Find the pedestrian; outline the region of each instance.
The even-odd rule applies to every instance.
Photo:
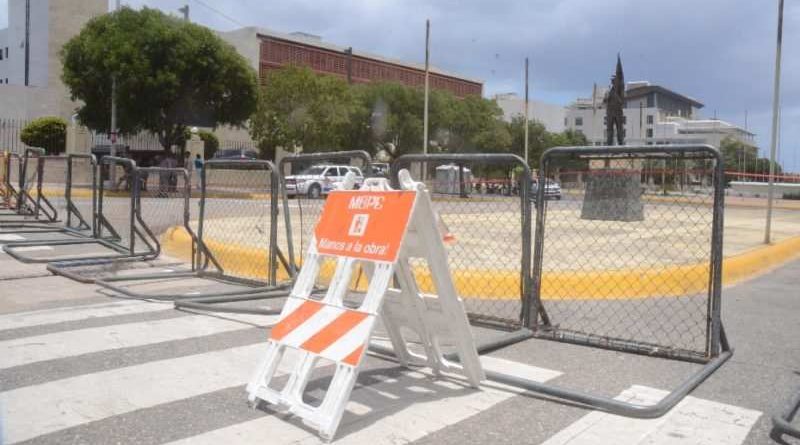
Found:
[[[202,171],[204,167],[204,161],[201,157],[200,154],[196,154],[196,156],[194,160],[194,169],[196,173],[197,177],[198,189],[199,187],[202,176]]]

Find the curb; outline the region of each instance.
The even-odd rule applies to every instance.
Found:
[[[614,271],[576,272],[545,272],[542,277],[542,295],[544,300],[614,300],[680,297],[705,292],[708,285],[708,264],[691,264],[687,265],[629,269]],[[730,286],[764,273],[800,255],[800,235],[768,246],[760,247],[723,259],[722,286]],[[516,272],[507,270],[493,270],[477,269],[454,271],[453,277],[458,293],[462,298],[493,300],[515,300],[519,299],[520,279]],[[211,239],[207,243],[225,269],[243,277],[264,280],[269,266],[266,250],[237,244],[227,244]],[[168,255],[188,261],[191,256],[191,238],[183,227],[171,227],[162,237],[162,248]],[[422,292],[436,292],[428,269],[418,268],[414,273]],[[331,279],[336,265],[332,260],[321,265],[320,278]],[[350,286],[366,291],[366,283],[360,280],[361,275],[357,270]],[[279,281],[286,281],[290,276],[280,264],[277,275]],[[562,289],[569,289],[569,297],[559,295]],[[491,279],[492,287],[488,289],[487,282]]]

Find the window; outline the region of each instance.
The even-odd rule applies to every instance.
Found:
[[[581,117],[576,117],[575,120],[575,125],[578,126],[582,126],[583,124],[583,118]]]
[[[653,136],[653,130],[652,128],[648,128],[646,131],[646,137],[648,138],[652,138]]]
[[[568,119],[566,116],[564,119],[564,126],[567,127],[568,125]]]
[[[647,124],[653,124],[654,122],[654,116],[652,115],[647,115]]]
[[[331,167],[325,172],[325,176],[329,176],[327,177],[334,176],[340,176],[336,167]]]
[[[8,55],[9,51],[8,47],[5,47],[5,57],[8,58]]]

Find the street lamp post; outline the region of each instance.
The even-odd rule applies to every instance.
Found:
[[[774,82],[773,94],[772,125],[771,131],[770,154],[768,188],[768,197],[766,221],[764,243],[768,245],[771,241],[771,223],[773,210],[774,190],[774,183],[778,130],[780,91],[781,57],[782,43],[783,21],[784,0],[779,0],[778,5],[778,22]]]

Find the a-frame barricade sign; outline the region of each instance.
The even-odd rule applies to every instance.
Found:
[[[374,327],[379,315],[388,333],[395,353],[402,364],[427,366],[438,372],[460,373],[475,388],[485,378],[463,304],[457,296],[447,262],[447,257],[430,196],[422,184],[412,181],[406,170],[400,174],[402,190],[392,190],[385,179],[368,179],[360,190],[337,190],[330,193],[315,231],[315,236],[290,295],[282,310],[279,321],[271,330],[265,356],[247,388],[251,404],[262,401],[288,411],[317,429],[324,439],[331,440],[335,434],[354,385]],[[317,407],[304,402],[303,394],[315,368],[325,361],[335,362],[335,371],[322,401]],[[369,281],[363,301],[358,308],[345,307],[344,301],[357,265],[365,271]],[[421,258],[427,262],[437,295],[420,293],[411,263],[412,258]],[[336,258],[335,271],[323,298],[311,296],[325,258]],[[273,388],[279,364],[286,358],[290,359],[288,379],[281,389]],[[412,331],[419,337],[425,352],[411,351],[401,333],[403,329]],[[447,360],[442,351],[442,345],[455,348],[459,362]]]

